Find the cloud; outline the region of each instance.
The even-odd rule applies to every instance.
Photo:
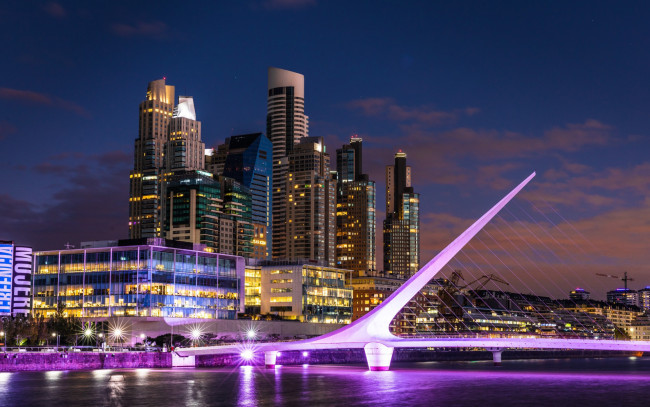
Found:
[[[267,0],[262,2],[262,6],[267,9],[299,9],[317,5],[317,0]]]
[[[363,115],[374,117],[381,116],[397,122],[412,122],[429,125],[438,125],[456,122],[462,115],[471,116],[478,113],[480,109],[472,107],[450,111],[445,111],[437,110],[430,106],[409,107],[398,105],[393,98],[367,98],[348,102],[346,105],[349,109],[360,111]]]
[[[7,195],[0,195],[0,230],[4,238],[13,240],[21,244],[31,245],[38,250],[44,250],[62,248],[66,241],[76,245],[81,241],[125,238],[128,234],[128,190],[131,155],[119,150],[105,153],[92,155],[73,154],[72,158],[58,157],[50,157],[51,165],[57,165],[59,172],[52,174],[65,180],[64,187],[49,197],[40,197],[38,202],[19,200]]]
[[[545,132],[544,137],[546,142],[558,149],[566,151],[575,151],[586,145],[605,145],[609,140],[612,127],[593,119],[589,119],[581,124],[568,124],[563,128],[554,128]]]
[[[367,138],[365,163],[369,174],[383,174],[385,164],[390,163],[397,149],[403,149],[408,155],[408,162],[414,169],[414,180],[416,184],[430,183],[448,185],[469,182],[473,185],[493,188],[498,190],[506,188],[511,182],[506,174],[520,168],[529,168],[531,158],[547,157],[565,162],[560,153],[574,152],[582,148],[607,145],[611,140],[614,129],[595,120],[590,119],[582,123],[572,123],[543,132],[541,136],[529,135],[508,131],[473,129],[462,127],[444,131],[425,130],[418,124],[406,124],[400,126],[402,136],[375,136]],[[577,163],[569,164],[564,163],[565,167],[562,171],[548,173],[554,179],[565,176],[565,171],[571,170],[573,175],[588,170],[582,165]],[[375,101],[363,105],[368,112],[373,113],[383,108],[385,102]],[[395,144],[395,139],[399,139],[399,145]],[[472,164],[466,165],[466,160]]]
[[[612,128],[593,119],[589,119],[582,123],[570,123],[562,127],[556,127],[544,132],[542,136],[528,135],[510,131],[484,130],[476,130],[468,128],[458,128],[441,133],[434,133],[422,130],[415,126],[405,128],[408,137],[413,138],[415,143],[430,139],[438,146],[437,149],[442,150],[446,153],[458,156],[467,156],[485,159],[516,158],[528,157],[554,151],[558,152],[573,152],[588,146],[603,146],[611,141]]]
[[[605,209],[617,207],[629,207],[645,200],[650,194],[650,162],[645,162],[629,168],[606,168],[599,171],[583,164],[570,163],[565,161],[561,167],[547,171],[534,183],[530,189],[522,192],[522,196],[533,201],[542,201],[557,205],[575,208],[584,211],[595,209]]]
[[[14,134],[17,130],[15,126],[10,123],[6,121],[0,121],[0,140],[4,139],[8,136]]]
[[[44,11],[53,17],[58,18],[63,18],[67,16],[67,12],[66,11],[59,3],[54,2],[50,2],[44,6],[43,9]]]
[[[517,163],[509,162],[508,163],[479,166],[477,170],[476,184],[479,185],[487,186],[495,190],[503,190],[512,187],[512,181],[504,176],[504,174],[518,169],[522,167],[522,165]]]
[[[145,22],[140,21],[132,25],[121,23],[116,23],[111,26],[111,31],[118,36],[130,38],[131,37],[146,37],[156,39],[163,39],[168,37],[168,25],[161,21]]]
[[[90,118],[91,114],[83,107],[73,102],[69,101],[43,93],[36,92],[32,91],[7,88],[0,88],[0,99],[33,104],[56,107],[73,112],[74,113],[83,117]]]

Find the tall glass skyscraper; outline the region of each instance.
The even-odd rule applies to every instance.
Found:
[[[406,154],[400,150],[395,156],[395,163],[386,167],[386,218],[383,225],[384,253],[384,272],[388,275],[400,278],[408,278],[419,270],[420,255],[419,226],[419,194],[414,192],[411,183],[411,167],[406,165]]]
[[[204,244],[212,250],[219,253],[234,254],[245,257],[251,257],[252,250],[253,230],[251,214],[251,195],[249,189],[232,179],[223,176],[214,178],[212,174],[202,171],[190,171],[172,176],[166,187],[167,193],[165,219],[165,232],[168,239]]]
[[[252,209],[251,213],[254,230],[253,249],[252,258],[267,258],[270,254],[270,242],[271,212],[272,208],[271,201],[272,179],[272,146],[270,141],[263,133],[254,133],[252,134],[238,135],[227,138],[224,144],[218,146],[216,153],[209,158],[210,162],[206,164],[206,170],[216,174],[234,179],[250,190],[252,198]]]
[[[375,275],[376,271],[376,251],[375,246],[376,220],[375,216],[376,200],[375,182],[369,180],[368,174],[362,174],[362,139],[353,135],[349,143],[337,150],[337,171],[338,175],[337,190],[337,206],[336,213],[337,233],[336,244],[337,266],[346,269],[353,270],[353,276]]]
[[[289,163],[289,155],[301,138],[308,137],[308,118],[304,112],[304,75],[274,67],[270,67],[268,71],[267,126],[267,135],[272,142],[273,154],[272,179],[272,258],[289,258],[285,241],[289,238],[287,230],[287,178]]]

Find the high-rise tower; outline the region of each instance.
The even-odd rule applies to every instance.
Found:
[[[406,154],[400,150],[395,156],[395,163],[386,167],[386,218],[383,225],[384,249],[384,272],[389,275],[400,278],[408,278],[419,270],[420,253],[419,230],[419,194],[415,193],[411,185],[411,167],[406,165]]]
[[[287,176],[286,186],[287,190],[286,208],[286,239],[273,241],[273,250],[276,251],[276,245],[280,245],[278,252],[287,253],[283,257],[290,260],[315,260],[327,266],[335,266],[335,249],[336,235],[335,181],[331,175],[329,165],[330,158],[327,152],[322,138],[316,137],[308,137],[302,139],[300,143],[295,145],[288,157],[289,166]]]
[[[375,216],[376,200],[375,182],[369,180],[368,175],[362,173],[362,139],[354,135],[348,144],[337,150],[337,171],[338,175],[337,190],[337,208],[336,212],[337,226],[336,252],[337,256],[337,267],[353,270],[353,276],[373,275],[376,271],[376,251],[375,246],[376,220]]]
[[[168,173],[182,171],[203,170],[205,157],[205,145],[201,140],[201,122],[196,120],[196,115],[194,107],[194,102],[192,96],[179,96],[179,103],[175,108],[169,124],[168,135],[165,152],[166,156],[165,168]]]
[[[253,249],[252,258],[265,258],[269,256],[270,241],[271,203],[272,147],[270,140],[263,133],[254,133],[252,134],[238,135],[226,138],[225,143],[218,146],[217,151],[209,157],[211,163],[206,163],[206,170],[214,174],[232,178],[250,190],[252,197],[252,219],[254,230]]]
[[[196,118],[193,98],[188,96],[180,96],[178,105],[174,106],[174,87],[165,84],[165,79],[149,82],[146,99],[140,104],[140,121],[139,136],[135,142],[134,169],[130,175],[130,197],[129,232],[131,238],[158,237],[163,235],[165,196],[166,181],[171,175],[196,170],[203,170],[205,145],[201,140],[201,124]]]
[[[168,125],[173,113],[174,93],[174,87],[165,84],[165,79],[160,79],[149,83],[145,100],[140,103],[139,114],[139,135],[135,142],[134,157],[134,168],[130,175],[129,222],[129,233],[131,238],[150,237],[157,237],[161,235],[161,190],[164,162],[164,151],[168,136]]]
[[[288,157],[300,139],[308,136],[308,118],[304,112],[304,76],[300,74],[270,66],[268,70],[267,130],[267,135],[273,145],[272,192],[272,257],[277,258],[288,258],[286,241],[289,237],[287,233],[287,177],[289,165]]]

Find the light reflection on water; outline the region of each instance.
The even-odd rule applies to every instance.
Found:
[[[392,371],[370,372],[363,366],[279,366],[274,369],[247,366],[219,369],[153,369],[0,373],[0,405],[96,406],[171,406],[237,405],[248,406],[303,405],[362,405],[493,406],[604,405],[647,406],[650,393],[650,358],[520,361],[505,361],[503,368],[494,368],[491,363],[437,362],[395,364]]]
[[[251,406],[256,404],[255,393],[255,383],[254,379],[253,366],[239,366],[240,373],[239,378],[239,390],[238,405],[243,406]]]

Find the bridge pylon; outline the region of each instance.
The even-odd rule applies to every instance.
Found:
[[[485,350],[492,352],[493,358],[493,362],[494,366],[501,366],[502,360],[502,354],[504,350],[504,348],[493,347],[489,347]]]
[[[265,353],[264,351],[265,366],[267,369],[271,369],[275,368],[277,357],[278,351],[266,351]]]
[[[389,370],[394,348],[382,344],[377,342],[373,342],[365,345],[364,349],[368,365],[370,371],[385,371]]]

